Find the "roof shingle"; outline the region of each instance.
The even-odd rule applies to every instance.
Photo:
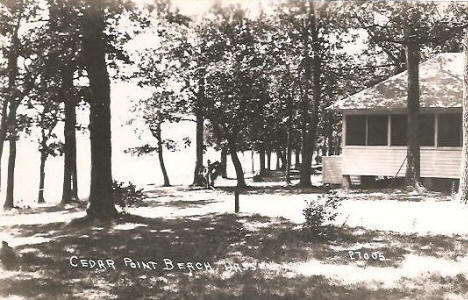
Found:
[[[443,53],[425,62],[420,64],[419,72],[420,82],[420,108],[462,108],[462,100],[463,68],[464,62],[463,53]],[[352,110],[389,110],[406,109],[407,95],[407,70],[362,91],[361,91],[349,97],[339,100],[329,108],[341,111]]]

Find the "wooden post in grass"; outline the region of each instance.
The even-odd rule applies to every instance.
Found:
[[[237,190],[234,191],[235,201],[235,213],[239,213],[239,191]]]

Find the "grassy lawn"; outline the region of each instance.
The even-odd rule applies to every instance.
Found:
[[[349,226],[345,222],[331,226],[327,238],[315,239],[301,229],[300,223],[285,217],[266,216],[259,213],[242,213],[237,215],[224,211],[215,211],[217,207],[225,206],[231,195],[227,189],[208,191],[177,187],[155,189],[143,207],[130,211],[132,214],[106,224],[81,220],[82,208],[41,207],[23,211],[18,215],[4,214],[0,229],[8,234],[9,240],[20,256],[20,269],[0,272],[0,297],[16,299],[458,299],[468,299],[468,236],[464,234],[425,234]],[[348,193],[360,199],[351,201],[382,201],[372,192],[355,190]],[[264,188],[260,190],[251,189],[251,198],[282,193],[278,187],[275,191]],[[89,260],[103,260],[104,267],[89,268]],[[447,203],[442,194],[433,194],[442,204]],[[307,197],[311,191],[299,191],[294,195]],[[79,259],[86,259],[87,267],[81,267]],[[405,201],[392,200],[396,207]],[[105,260],[112,260],[115,269],[107,264]],[[160,216],[169,209],[173,215]],[[417,206],[425,201],[411,201]],[[377,258],[380,252],[385,259]],[[413,197],[402,193],[402,197]],[[433,222],[444,222],[443,218]]]

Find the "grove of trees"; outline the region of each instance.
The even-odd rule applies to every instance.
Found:
[[[151,91],[151,96],[135,100],[135,110],[154,139],[155,145],[147,144],[129,149],[132,153],[143,154],[157,152],[165,187],[171,184],[165,165],[164,148],[173,151],[180,148],[174,140],[164,139],[163,124],[190,120],[196,124],[193,185],[201,185],[200,171],[203,167],[204,153],[208,146],[219,150],[223,176],[226,177],[226,161],[229,154],[235,170],[238,187],[247,186],[239,152],[249,150],[256,152],[260,158],[259,176],[264,176],[272,167],[271,154],[276,153],[278,168],[284,170],[287,183],[291,183],[291,170],[298,167],[301,187],[310,187],[314,156],[339,154],[341,139],[340,115],[327,108],[335,102],[404,70],[408,69],[408,160],[406,173],[407,185],[420,186],[418,126],[419,100],[419,61],[441,52],[462,51],[462,37],[468,11],[463,3],[360,1],[298,1],[274,2],[267,7],[250,10],[241,5],[225,5],[217,1],[203,17],[183,15],[170,1],[158,0],[144,4],[128,0],[1,0],[0,5],[0,91],[1,103],[0,136],[0,160],[6,141],[9,146],[6,183],[1,182],[1,188],[6,190],[4,208],[14,208],[16,146],[18,139],[33,135],[37,137],[40,160],[38,202],[44,202],[45,165],[49,156],[64,155],[61,203],[66,204],[78,199],[78,171],[91,172],[88,217],[111,218],[117,214],[112,193],[111,81],[125,80]],[[88,130],[91,148],[91,170],[77,170],[76,131]],[[155,37],[151,47],[129,50],[126,45],[141,34]],[[77,123],[76,109],[89,111],[89,125],[87,130]],[[462,191],[468,190],[462,180]]]

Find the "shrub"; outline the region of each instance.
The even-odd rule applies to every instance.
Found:
[[[343,199],[337,195],[336,191],[331,191],[329,194],[319,195],[317,200],[306,201],[307,205],[303,210],[303,214],[306,220],[303,225],[303,229],[309,233],[316,237],[324,236],[329,225],[329,223],[334,221],[339,214],[338,211],[338,207],[340,206]]]
[[[144,198],[143,189],[137,189],[135,184],[128,182],[128,184],[114,180],[113,183],[113,195],[114,203],[120,207],[125,212],[127,207],[135,207],[142,203]]]
[[[264,176],[260,174],[257,174],[253,176],[253,181],[256,182],[260,182],[264,181]]]

